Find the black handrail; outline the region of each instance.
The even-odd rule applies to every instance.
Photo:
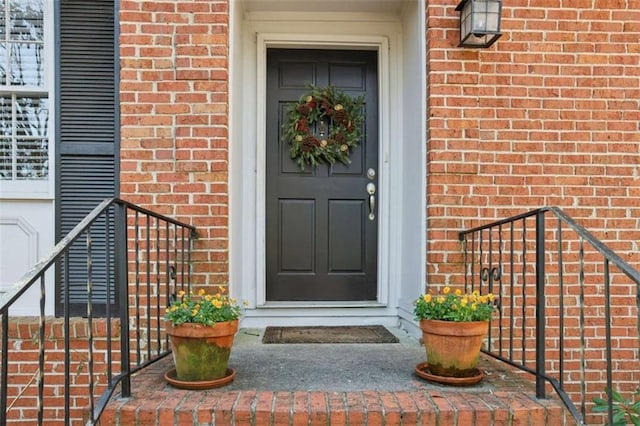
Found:
[[[585,335],[585,262],[593,264],[594,260],[585,260],[584,249],[585,243],[601,257],[603,263],[602,280],[604,288],[603,308],[604,312],[604,332],[606,367],[606,381],[603,385],[609,400],[608,421],[613,424],[613,405],[611,395],[613,381],[611,324],[612,320],[610,305],[612,266],[626,276],[635,287],[638,336],[640,336],[640,273],[558,207],[544,207],[460,232],[458,237],[463,244],[464,258],[465,286],[486,286],[485,290],[500,294],[501,306],[497,327],[497,336],[490,335],[485,353],[517,368],[536,376],[536,397],[545,398],[545,381],[551,385],[578,424],[584,424],[586,416],[587,394],[585,381],[581,379],[579,396],[567,390],[565,383],[568,371],[565,358],[566,344],[565,333],[571,328],[565,325],[565,311],[570,305],[565,298],[567,257],[573,253],[567,253],[568,241],[563,236],[566,228],[576,236],[578,248],[578,274],[576,281],[579,287],[579,301],[573,305],[579,310],[579,329],[581,349],[580,370],[576,373],[584,375],[587,358],[585,354],[588,339]],[[527,313],[530,308],[527,278],[531,276],[531,266],[535,268],[535,364],[533,368],[528,365],[526,330]],[[550,314],[548,308],[554,308],[558,315],[557,357],[548,360],[546,348]],[[557,306],[549,306],[547,293],[551,293],[551,288],[547,282],[549,273],[558,278],[558,288],[552,291],[552,296],[558,299]],[[558,244],[556,250],[547,250],[549,234],[554,236]],[[547,231],[546,224],[550,219],[548,213],[557,223],[555,230]],[[535,220],[535,235],[530,237],[527,219]],[[533,246],[535,250],[535,261],[533,265],[527,262],[531,258],[527,248]],[[549,360],[554,362],[553,371],[546,371]],[[521,324],[521,329],[515,328],[516,316]],[[640,365],[632,373],[638,379]],[[494,234],[500,235],[497,249]],[[514,339],[518,334],[522,337],[521,343]],[[580,410],[576,406],[575,399],[579,399]],[[515,354],[516,349],[522,350],[522,355]],[[511,248],[505,254],[503,246]],[[480,274],[480,279],[476,281],[475,274]],[[635,349],[640,349],[640,339]],[[505,232],[509,238],[502,239]],[[509,336],[503,335],[505,328]],[[487,262],[490,267],[483,267]]]
[[[10,407],[8,403],[8,390],[11,385],[18,394],[11,404],[21,397],[20,389],[29,388],[29,383],[10,383],[8,370],[10,363],[9,341],[10,309],[31,287],[40,284],[40,309],[37,335],[33,340],[38,342],[38,370],[34,376],[37,380],[37,424],[46,423],[44,394],[47,383],[45,326],[56,322],[45,316],[46,283],[47,273],[57,268],[62,281],[64,357],[64,414],[65,425],[78,420],[70,415],[72,355],[77,355],[78,349],[71,348],[72,328],[71,322],[70,250],[84,250],[86,261],[86,313],[83,319],[74,318],[74,323],[80,320],[86,325],[86,356],[76,368],[83,370],[88,378],[84,393],[89,413],[88,424],[95,424],[119,384],[123,398],[131,395],[130,375],[169,354],[168,341],[161,326],[161,308],[167,305],[178,286],[188,291],[191,287],[190,267],[192,244],[197,235],[195,227],[156,213],[118,198],[105,199],[95,208],[38,263],[0,297],[2,370],[0,374],[0,424],[5,424]],[[98,278],[105,281],[105,299],[106,349],[97,350],[94,346],[94,327],[97,321],[93,306],[97,303],[95,282]],[[140,303],[139,287],[132,295],[129,289],[129,264],[131,260],[126,256],[132,252],[136,260],[143,256],[148,263],[144,271],[135,270],[133,279],[138,283],[141,275],[146,275],[149,288],[151,275],[155,275],[154,289],[146,293],[144,303]],[[107,383],[99,383],[96,355],[104,353]],[[145,341],[146,355],[140,356],[140,335],[156,336],[153,343]],[[118,326],[120,334],[119,348],[114,349],[115,342],[111,331]],[[95,268],[98,257],[103,261],[104,276],[99,276]],[[104,245],[94,243],[95,231],[105,238]],[[114,315],[111,302],[116,299],[118,315]],[[97,397],[93,394],[98,387],[104,387],[104,392]],[[144,217],[146,227],[139,227],[139,217]],[[130,315],[136,318],[130,328]],[[98,225],[103,219],[105,223],[103,230]],[[134,306],[130,306],[130,297],[135,298]],[[183,274],[175,275],[178,267]],[[86,407],[72,407],[77,411]],[[84,248],[79,246],[84,239]],[[82,368],[86,360],[87,369]]]

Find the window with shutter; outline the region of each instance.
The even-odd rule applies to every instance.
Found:
[[[58,47],[56,69],[57,94],[56,115],[56,131],[58,172],[56,190],[57,239],[62,238],[103,199],[118,196],[118,179],[119,123],[118,102],[117,3],[112,0],[67,0],[55,3],[58,27],[56,33]],[[104,221],[96,224],[92,229],[93,289],[93,314],[99,316],[106,306],[106,288],[113,285],[112,273],[113,263],[113,236],[106,236]],[[68,289],[71,302],[70,312],[74,315],[86,315],[87,249],[79,246],[69,256],[69,289],[64,288],[63,268],[58,268],[57,314],[63,314],[62,298]],[[112,313],[116,310],[115,291],[111,295]],[[111,255],[109,263],[104,249],[108,243]]]
[[[41,0],[0,0],[0,190],[3,198],[29,198],[46,197],[50,195],[49,177],[50,172],[49,119],[51,83],[47,73],[47,62],[52,60],[49,54],[47,34],[45,23],[51,23],[44,17],[49,7]]]

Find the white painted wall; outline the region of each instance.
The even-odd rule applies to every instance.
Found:
[[[55,123],[54,62],[53,53],[54,28],[54,2],[46,0],[43,4],[44,10],[44,24],[45,80],[44,87],[32,88],[33,94],[48,91],[49,105],[48,129],[49,135],[49,172],[48,179],[28,180],[0,180],[0,292],[4,291],[18,280],[42,258],[48,254],[55,244],[55,213],[54,208],[55,178],[55,147],[53,122]],[[40,289],[37,285],[22,296],[10,310],[10,315],[40,315]],[[48,296],[45,306],[45,315],[53,315],[55,303],[55,285],[53,269],[46,277],[46,292]],[[21,91],[29,91],[21,87]]]
[[[0,205],[0,291],[7,290],[52,249],[54,245],[53,200],[1,200]],[[19,299],[10,311],[10,315],[40,315],[40,286],[36,285]],[[54,289],[55,285],[53,273],[46,275],[46,290],[49,297],[46,301],[45,313],[51,316],[54,312]]]
[[[424,292],[426,271],[426,156],[427,149],[426,134],[427,113],[426,108],[426,21],[425,2],[409,2],[403,14],[403,23],[402,44],[404,49],[402,71],[403,128],[404,132],[402,156],[402,219],[400,219],[403,250],[399,268],[400,274],[399,279],[401,283],[398,304],[398,312],[404,327],[416,335],[420,333],[413,320],[413,302],[420,293]]]

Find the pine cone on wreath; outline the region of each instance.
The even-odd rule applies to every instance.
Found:
[[[307,115],[311,112],[311,109],[305,104],[303,105],[298,105],[296,109],[299,113],[306,116]]]
[[[308,133],[310,129],[309,128],[308,122],[307,119],[301,118],[303,119],[299,119],[296,123],[296,130],[301,132]]]
[[[345,110],[335,110],[333,114],[333,118],[336,123],[341,124],[345,121],[347,115]]]
[[[307,136],[302,142],[302,150],[306,152],[307,152],[311,151],[314,147],[319,145],[319,141],[314,137],[312,136]]]

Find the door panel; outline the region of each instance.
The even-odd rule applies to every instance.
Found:
[[[377,300],[377,219],[369,220],[369,195],[366,191],[367,183],[372,182],[377,185],[377,177],[372,181],[365,175],[368,168],[378,169],[378,133],[377,52],[303,49],[269,49],[267,54],[266,239],[266,289],[267,301],[356,301]],[[308,82],[322,88],[331,84],[353,97],[364,96],[365,121],[361,143],[350,155],[351,164],[320,165],[314,169],[308,166],[303,172],[290,156],[288,143],[282,140],[282,123],[286,121],[289,106],[309,91]]]
[[[329,220],[328,233],[329,273],[342,272],[351,272],[366,273],[364,253],[363,249],[366,245],[365,236],[365,220],[364,202],[361,200],[329,200]]]
[[[279,270],[282,272],[311,272],[314,270],[315,250],[315,219],[314,215],[315,209],[315,204],[313,200],[290,200],[280,200],[280,215],[279,228],[281,230],[279,234],[281,247],[278,247],[278,251],[289,254],[286,256],[280,256],[280,266]]]

